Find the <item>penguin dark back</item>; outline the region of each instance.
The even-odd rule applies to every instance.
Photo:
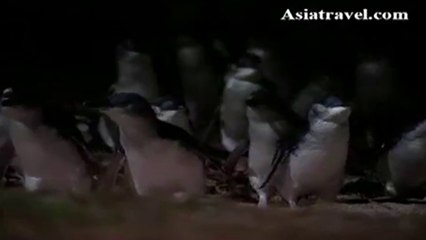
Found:
[[[160,109],[164,111],[171,110],[176,110],[180,108],[185,106],[183,99],[171,96],[165,96],[167,97],[162,97],[152,102],[152,106],[153,105],[160,108]]]
[[[68,139],[71,138],[80,142],[84,142],[81,134],[76,127],[77,123],[71,110],[61,106],[53,101],[49,101],[43,93],[30,88],[18,87],[4,89],[3,94],[2,93],[1,103],[3,107],[7,107],[14,108],[18,107],[22,109],[34,110],[38,109],[40,111],[43,125],[48,126],[56,130],[60,136]]]
[[[109,99],[109,107],[113,107],[122,108],[127,110],[128,114],[132,114],[143,117],[151,117],[155,118],[155,113],[151,106],[151,104],[144,98],[138,94],[134,93],[119,93],[112,95]]]

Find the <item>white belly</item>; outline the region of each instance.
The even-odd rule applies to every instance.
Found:
[[[260,88],[260,86],[256,84],[232,78],[227,82],[227,84],[224,91],[221,108],[221,119],[223,124],[222,129],[222,143],[228,151],[232,151],[240,141],[248,139],[248,121],[246,113],[246,106],[245,102],[248,97],[254,92]]]
[[[159,139],[155,139],[141,146],[123,144],[125,150],[135,187],[139,195],[145,195],[157,192],[172,194],[179,192],[185,192],[194,195],[202,195],[204,191],[204,173],[202,160],[192,153],[184,149],[175,142]]]
[[[287,168],[282,168],[285,174],[282,180],[284,189],[281,191],[287,194],[293,194],[297,191],[296,195],[305,194],[322,194],[323,192],[332,193],[337,191],[343,178],[345,165],[347,157],[349,136],[349,131],[346,127],[345,129],[338,129],[323,133],[320,137],[308,134],[304,140],[299,145],[297,150],[290,156]]]
[[[157,114],[157,118],[162,121],[166,122],[181,128],[188,132],[189,133],[191,133],[191,131],[189,123],[189,118],[187,114],[186,113],[185,109],[179,109],[177,110],[168,110],[156,112]]]
[[[418,138],[411,140],[402,140],[388,153],[389,168],[393,182],[398,185],[404,186],[408,188],[415,188],[426,182],[426,138]]]
[[[265,180],[272,168],[271,164],[276,150],[277,144],[279,137],[267,122],[262,123],[258,122],[253,124],[251,121],[249,129],[250,140],[249,157],[248,164],[249,168],[254,175],[261,181]]]

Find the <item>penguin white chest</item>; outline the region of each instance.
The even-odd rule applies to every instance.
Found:
[[[202,195],[204,191],[204,173],[202,161],[194,154],[181,147],[178,142],[171,141],[157,138],[138,146],[134,145],[122,144],[125,150],[135,187],[139,195],[145,195],[157,192],[166,193],[171,193],[184,192],[191,195]]]
[[[260,200],[266,197],[266,191],[259,189],[261,185],[266,179],[272,168],[272,161],[277,147],[277,143],[280,137],[276,131],[272,127],[274,119],[264,119],[263,115],[249,107],[247,110],[247,115],[249,122],[249,127],[248,129],[250,142],[249,151],[248,166],[250,170],[250,177],[249,179],[253,188],[259,193],[259,205],[265,205],[264,200]]]
[[[323,182],[325,184],[329,180],[342,172],[345,162],[347,151],[347,144],[348,138],[343,135],[349,136],[348,134],[330,133],[330,136],[324,136],[324,138],[314,139],[314,136],[307,136],[306,142],[302,143],[297,151],[290,156],[290,168],[292,171],[292,177],[300,181],[305,180],[312,183],[311,184]],[[312,137],[312,139],[308,138]]]
[[[191,133],[191,131],[189,123],[189,118],[184,108],[175,110],[161,110],[153,108],[156,110],[157,118],[162,121],[166,122],[179,127],[183,129],[189,133]]]
[[[285,198],[296,203],[298,197],[312,194],[328,200],[332,200],[338,192],[343,179],[344,171],[347,155],[349,136],[349,128],[346,126],[341,126],[331,123],[319,121],[318,123],[312,126],[309,132],[299,144],[297,149],[291,154],[288,163],[280,168],[285,174],[283,187],[281,191]]]
[[[389,169],[391,174],[392,180],[399,194],[409,193],[419,187],[426,182],[426,137],[424,133],[426,126],[426,121],[425,121],[412,131],[408,133],[398,142],[394,148],[389,151],[388,156]]]
[[[31,185],[29,190],[35,190],[40,188],[44,188],[58,190],[87,190],[90,184],[86,173],[86,169],[84,163],[79,154],[72,144],[59,137],[55,131],[49,128],[41,127],[34,131],[31,130],[21,123],[17,122],[13,122],[11,128],[11,137],[22,167],[27,179],[37,179],[37,186]]]
[[[271,163],[277,146],[277,142],[279,139],[279,137],[275,131],[271,127],[269,123],[265,122],[250,122],[249,129],[250,142],[249,153],[249,167],[256,172],[262,176],[266,175],[271,168]]]
[[[228,151],[233,151],[240,141],[248,138],[248,122],[246,114],[246,106],[245,102],[248,97],[255,91],[260,89],[259,85],[246,81],[239,80],[232,77],[227,83],[223,95],[221,110],[222,130],[221,128],[222,138],[222,143]]]

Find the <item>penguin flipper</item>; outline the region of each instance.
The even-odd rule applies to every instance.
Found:
[[[279,146],[282,144],[278,143],[278,145],[274,154],[272,161],[272,168],[270,172],[268,174],[264,182],[260,185],[259,189],[261,189],[265,187],[269,182],[274,174],[278,168],[279,164],[284,163],[286,163],[289,158],[289,157],[291,154],[295,149],[296,148],[288,148],[283,146]]]
[[[210,160],[211,163],[216,166],[222,166],[222,160],[226,159],[227,155],[209,148],[202,145],[196,139],[183,129],[179,127],[163,121],[157,119],[157,132],[160,137],[166,139],[174,140],[179,142],[179,144],[187,150],[192,152],[199,156],[202,159],[206,160]]]
[[[265,180],[261,185],[260,189],[264,188],[270,180],[280,164],[286,164],[291,154],[292,154],[296,151],[298,147],[300,142],[305,134],[306,134],[307,130],[306,124],[302,124],[299,121],[294,124],[290,125],[290,128],[285,129],[288,131],[281,131],[285,128],[279,128],[275,125],[271,124],[272,129],[281,136],[280,140],[277,143],[277,147],[271,162],[272,168]]]

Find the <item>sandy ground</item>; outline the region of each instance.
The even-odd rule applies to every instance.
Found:
[[[269,239],[422,239],[426,239],[426,204],[420,201],[416,203],[393,203],[383,199],[377,202],[349,201],[345,195],[339,198],[351,203],[330,203],[320,202],[312,206],[301,207],[297,209],[289,209],[284,203],[274,203],[269,209],[257,209],[254,204],[237,202],[215,197],[209,197],[201,200],[182,203],[174,203],[158,199],[138,199],[118,195],[82,197],[47,196],[11,191],[2,191],[0,195],[0,239],[26,240],[41,239],[100,239],[107,240],[148,239],[166,239],[189,240],[196,239],[234,240]]]

